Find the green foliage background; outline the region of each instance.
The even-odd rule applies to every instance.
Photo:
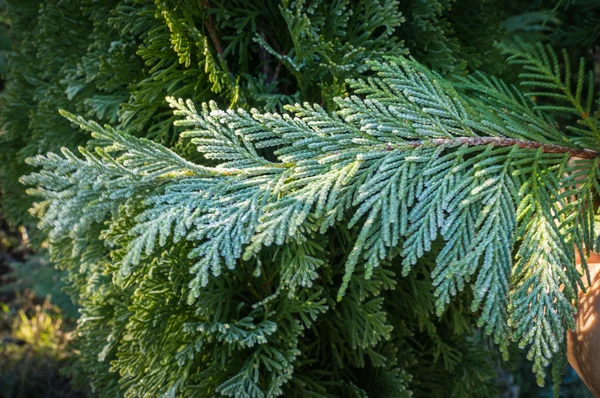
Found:
[[[220,107],[281,111],[284,105],[299,102],[319,103],[328,111],[337,109],[333,98],[348,95],[347,79],[369,75],[365,61],[409,54],[440,74],[459,75],[476,70],[501,75],[516,82],[516,69],[509,67],[496,44],[516,35],[530,41],[545,40],[593,62],[599,6],[594,2],[505,2],[492,0],[378,1],[155,1],[117,0],[100,2],[84,0],[46,1],[6,0],[12,49],[0,65],[8,83],[1,102],[0,183],[3,216],[13,224],[33,225],[27,211],[33,203],[17,179],[32,170],[24,160],[38,154],[89,145],[89,135],[56,112],[60,108],[167,146],[189,160],[210,165],[187,141],[182,140],[165,96],[190,98],[196,105],[213,99]],[[131,277],[120,281],[116,267],[126,253],[108,247],[96,237],[104,227],[98,223],[78,248],[67,242],[54,248],[50,258],[68,273],[68,286],[81,311],[75,348],[81,352],[70,372],[80,385],[104,396],[213,396],[218,393],[241,397],[239,385],[256,376],[245,360],[252,355],[267,355],[274,367],[256,377],[262,391],[254,394],[276,395],[281,387],[284,396],[446,396],[487,396],[495,392],[499,356],[489,338],[477,330],[477,315],[469,311],[473,293],[467,289],[456,297],[441,317],[436,317],[431,276],[433,257],[422,257],[406,278],[396,278],[380,269],[368,281],[357,271],[344,301],[335,300],[344,269],[345,250],[361,231],[336,228],[321,237],[334,251],[311,253],[323,261],[316,284],[295,297],[280,296],[255,307],[272,295],[283,278],[275,261],[277,248],[266,250],[259,260],[250,260],[211,283],[192,307],[185,300],[191,262],[186,256],[189,243],[170,243],[159,257],[146,256]],[[242,344],[226,332],[233,323],[242,331],[260,327],[285,354],[283,359],[268,351],[257,353],[255,344]],[[132,238],[126,234],[129,224],[107,230],[102,236],[124,247]],[[207,319],[213,319],[214,339],[204,341],[200,330]],[[132,205],[130,223],[142,209]],[[391,263],[388,268],[399,271],[399,264]],[[193,354],[203,344],[202,357]],[[277,331],[266,319],[277,321]]]

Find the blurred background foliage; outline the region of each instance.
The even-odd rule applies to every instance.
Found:
[[[48,265],[48,261],[42,253],[38,255],[33,253],[24,228],[13,228],[0,218],[0,397],[60,397],[73,398],[86,396],[84,392],[74,390],[68,377],[64,376],[61,371],[67,364],[72,353],[67,347],[67,343],[72,340],[77,311],[69,298],[61,289],[63,285],[61,272]]]
[[[88,137],[58,115],[56,109],[60,107],[160,142],[193,157],[195,152],[178,142],[178,131],[172,129],[172,116],[163,99],[168,95],[187,97],[199,103],[211,98],[223,106],[280,110],[284,104],[300,101],[316,102],[331,110],[334,106],[332,98],[346,93],[345,79],[364,72],[364,59],[409,53],[441,73],[466,73],[475,69],[500,75],[509,81],[516,81],[516,70],[505,65],[498,44],[517,35],[529,42],[543,41],[568,50],[573,60],[585,56],[600,78],[600,0],[420,1],[380,2],[392,5],[388,18],[367,28],[369,34],[361,36],[360,9],[356,9],[349,29],[342,32],[327,28],[336,24],[319,16],[317,8],[307,12],[301,1],[263,2],[234,1],[229,3],[214,1],[204,10],[199,2],[112,0],[97,2],[89,0],[0,0],[0,90],[4,90],[1,106],[0,159],[0,395],[8,397],[81,397],[90,392],[73,390],[69,377],[61,371],[77,352],[70,344],[78,314],[76,306],[63,290],[65,271],[55,270],[27,212],[31,202],[16,179],[29,171],[24,162],[25,157],[66,146],[84,145]],[[499,372],[496,389],[502,397],[552,397],[551,383],[540,389],[519,351],[515,349],[510,362],[493,365]],[[571,368],[567,370],[560,397],[591,397]],[[302,11],[319,30],[315,36],[297,21]],[[207,35],[182,23],[188,19],[205,22]],[[343,11],[354,5],[339,2]],[[212,33],[215,26],[219,28],[217,41]],[[338,14],[322,12],[328,19]]]

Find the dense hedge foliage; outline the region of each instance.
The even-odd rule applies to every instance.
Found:
[[[264,248],[260,255],[242,260],[207,282],[188,303],[193,242],[165,237],[158,251],[144,247],[129,274],[121,271],[137,236],[128,232],[143,219],[146,202],[125,198],[118,207],[90,221],[74,240],[68,231],[78,226],[62,224],[62,233],[51,236],[51,257],[57,266],[68,271],[68,286],[81,311],[75,348],[81,352],[71,371],[78,382],[103,396],[288,396],[308,397],[369,396],[488,396],[495,391],[498,353],[490,337],[477,328],[480,313],[470,311],[474,293],[469,287],[458,293],[437,317],[433,272],[440,242],[432,242],[432,252],[424,255],[401,278],[402,258],[391,256],[373,271],[360,263],[349,278],[345,265],[349,250],[361,235],[361,229],[340,224],[310,238],[311,246],[299,242]],[[189,162],[213,167],[218,161],[195,150],[197,146],[180,137],[181,131],[165,97],[187,98],[197,105],[212,100],[221,108],[257,109],[261,112],[284,112],[284,105],[306,102],[318,104],[328,113],[339,109],[334,98],[348,96],[352,79],[374,75],[367,63],[408,55],[442,75],[456,77],[475,71],[503,75],[508,81],[517,81],[517,69],[507,65],[501,44],[518,34],[526,41],[547,40],[572,50],[573,60],[582,54],[590,65],[595,54],[580,50],[582,42],[590,49],[597,38],[597,9],[593,4],[527,4],[489,0],[447,1],[226,1],[34,1],[6,1],[13,51],[7,54],[7,88],[1,103],[0,180],[4,217],[15,223],[31,224],[27,211],[32,204],[18,178],[35,170],[24,159],[48,152],[105,145],[111,139],[101,135],[91,141],[88,133],[58,113],[59,108],[158,144],[143,143],[161,152],[165,146]],[[343,300],[337,301],[341,281],[350,282]],[[570,123],[575,115],[557,116],[559,124]],[[105,177],[99,173],[96,183],[102,186]],[[54,226],[61,225],[60,213]]]
[[[14,176],[21,175],[25,157],[64,147],[75,148],[88,140],[88,136],[58,114],[57,109],[64,109],[171,146],[177,143],[177,134],[172,125],[174,118],[164,99],[167,95],[188,98],[198,104],[212,99],[223,106],[280,110],[282,105],[305,101],[322,104],[327,110],[334,107],[332,99],[347,92],[346,80],[366,72],[365,59],[376,60],[385,55],[403,55],[410,50],[431,66],[442,71],[457,71],[486,66],[497,71],[502,59],[493,45],[501,36],[499,26],[501,18],[496,2],[416,2],[409,8],[394,1],[324,2],[262,2],[231,1],[205,6],[196,1],[146,2],[130,0],[105,2],[79,1],[8,2],[13,46],[17,51],[10,54],[10,83],[2,108],[2,118],[5,124],[2,151],[3,172],[14,172],[1,179],[11,218],[21,221],[28,207],[24,201],[24,189]],[[478,41],[464,43],[466,37],[478,37]]]

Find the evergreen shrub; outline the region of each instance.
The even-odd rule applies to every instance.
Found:
[[[79,384],[103,396],[362,397],[443,396],[488,396],[496,391],[497,363],[518,345],[526,351],[541,385],[550,362],[557,385],[565,364],[565,332],[571,326],[582,275],[575,266],[575,255],[595,248],[600,146],[599,114],[590,54],[558,54],[549,46],[531,44],[532,38],[558,42],[597,34],[556,30],[557,14],[527,9],[521,2],[475,1],[242,1],[16,1],[8,2],[13,48],[8,57],[8,87],[2,103],[1,189],[6,218],[30,224],[26,211],[31,206],[56,267],[66,270],[68,288],[80,309],[75,348],[79,354],[70,371]],[[584,13],[574,4],[550,4],[572,16]],[[520,89],[493,75],[524,84]],[[25,198],[24,185],[35,201]]]

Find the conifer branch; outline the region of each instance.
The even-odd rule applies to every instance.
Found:
[[[430,396],[491,396],[496,375],[488,339],[472,339],[477,324],[505,350],[511,338],[529,346],[539,374],[545,363],[555,361],[577,289],[578,270],[571,268],[572,247],[583,253],[599,236],[593,207],[598,198],[598,156],[575,156],[579,150],[600,152],[600,144],[589,128],[599,114],[586,110],[595,97],[570,78],[572,96],[564,97],[569,71],[535,74],[560,91],[542,87],[532,103],[525,93],[485,74],[466,75],[466,70],[500,71],[504,60],[493,44],[503,38],[497,27],[505,16],[475,1],[319,0],[245,1],[118,0],[110,1],[0,1],[10,10],[12,47],[6,66],[6,93],[0,106],[4,122],[0,160],[3,215],[19,225],[33,200],[16,181],[27,170],[37,170],[23,179],[38,202],[31,212],[38,217],[54,263],[68,272],[68,288],[82,312],[77,332],[78,354],[72,372],[78,386],[104,396],[359,397],[406,397],[428,391]],[[582,102],[560,122],[583,117],[576,129],[558,129],[554,115],[573,105],[573,98]],[[71,117],[75,125],[55,112],[59,107],[97,121],[98,125]],[[381,63],[387,56],[404,57],[409,52],[442,77],[402,57]],[[211,101],[257,110],[249,112],[219,109]],[[175,116],[163,99],[168,96],[189,99],[189,103],[174,101]],[[441,359],[431,362],[429,351]]]
[[[125,230],[126,240],[110,242],[120,247],[119,271],[122,279],[138,273],[145,260],[184,240],[185,255],[196,262],[189,268],[188,303],[199,301],[210,284],[240,269],[240,263],[256,262],[258,274],[264,252],[274,253],[284,284],[293,298],[300,286],[310,286],[324,268],[319,254],[326,249],[320,234],[337,227],[357,232],[350,244],[337,297],[342,305],[358,280],[375,278],[395,256],[401,256],[402,274],[407,275],[430,251],[437,257],[432,276],[438,314],[442,313],[452,298],[469,283],[475,292],[471,308],[479,313],[479,323],[506,355],[509,340],[517,340],[521,347],[530,346],[529,355],[540,381],[545,368],[562,347],[566,331],[572,325],[573,305],[581,278],[575,266],[575,248],[592,248],[596,238],[590,224],[595,212],[590,204],[600,195],[597,143],[566,137],[531,100],[517,96],[499,81],[477,78],[455,82],[444,78],[411,59],[393,58],[370,64],[377,76],[366,80],[350,82],[358,96],[337,99],[338,112],[329,113],[316,104],[287,106],[288,114],[220,110],[215,103],[203,104],[199,111],[191,101],[167,99],[187,131],[183,133],[214,166],[197,166],[158,144],[64,114],[102,141],[95,153],[82,149],[83,160],[66,150],[60,155],[35,156],[30,163],[43,169],[21,180],[36,187],[30,192],[43,198],[34,211],[54,243],[66,235],[76,242],[97,223],[107,222],[113,230]],[[376,344],[390,334],[385,327],[367,327],[364,333]],[[222,385],[228,391],[250,376],[243,371]],[[134,206],[135,217],[122,213]],[[272,339],[266,332],[257,341]],[[213,326],[220,331],[222,321]],[[373,313],[380,313],[374,302]]]

